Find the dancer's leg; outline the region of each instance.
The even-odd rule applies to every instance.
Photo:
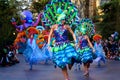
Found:
[[[68,66],[69,70],[71,70],[73,65],[74,65],[74,59],[72,57],[72,61],[70,65],[69,63]]]
[[[74,64],[69,64],[68,66],[69,70],[71,70],[73,65]]]
[[[66,80],[69,80],[68,72],[67,71],[67,67],[66,67],[62,69],[62,72]]]
[[[94,60],[97,62],[97,66],[100,67],[100,65],[101,57],[98,57]]]
[[[84,76],[89,76],[89,71],[90,63],[84,63]]]
[[[76,72],[78,68],[76,67],[78,67],[76,62],[75,64],[75,70]]]
[[[98,67],[100,67],[101,66],[100,61],[99,59],[98,63]]]
[[[106,61],[105,57],[101,57],[103,58],[101,59],[105,65]]]

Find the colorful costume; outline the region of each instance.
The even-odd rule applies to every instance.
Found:
[[[79,19],[78,15],[78,11],[76,7],[72,3],[70,0],[52,0],[48,3],[50,4],[47,4],[44,10],[42,18],[42,22],[44,22],[46,26],[51,26],[55,24],[62,24],[61,21],[63,18],[67,20],[65,22],[72,27],[73,25],[78,23]],[[56,65],[61,68],[63,68],[67,65],[65,64],[72,64],[72,60],[74,57],[74,60],[77,56],[76,50],[74,48],[73,44],[69,42],[71,41],[68,40],[68,34],[67,36],[68,31],[64,29],[57,29],[59,30],[54,30],[54,31],[55,43],[53,40],[53,45],[51,46],[53,46],[52,50],[53,56],[53,61],[55,64]],[[58,25],[58,28],[62,28],[62,26]]]
[[[98,62],[98,66],[100,66],[100,61],[103,61],[104,64],[106,60],[105,59],[105,54],[102,46],[99,42],[99,44],[97,44],[96,41],[94,45],[95,53],[97,55],[97,59],[96,57],[95,61]]]
[[[90,64],[93,60],[93,57],[91,48],[89,47],[88,42],[84,37],[85,36],[80,36],[79,39],[79,44],[80,42],[79,49],[77,51],[81,57],[78,57],[82,59],[80,60],[84,63],[90,62]]]
[[[53,48],[52,46],[53,57],[53,61],[55,64],[56,65],[61,68],[63,68],[67,65],[65,64],[72,64],[72,60],[77,58],[77,54],[73,44],[69,42],[71,41],[68,40],[68,34],[67,36],[68,31],[64,29],[62,31],[61,29],[61,34],[59,30],[54,30],[55,43]]]
[[[89,38],[90,37],[94,34],[94,26],[91,20],[86,18],[81,20],[79,25],[78,26],[75,30],[75,33],[78,38],[79,46],[78,50],[77,51],[81,57],[80,57],[82,62],[85,63],[90,62],[90,64],[93,60],[93,57],[92,50],[89,46],[87,39],[85,39],[86,33],[87,33]]]
[[[24,57],[25,56],[26,61],[30,64],[35,64],[41,61],[44,61],[46,57],[43,55],[42,54],[42,53],[37,44],[36,45],[36,40],[34,39],[28,39],[27,44],[27,46],[24,52],[23,53]],[[32,41],[32,42],[31,43],[31,41]]]
[[[35,64],[36,64],[42,61],[45,61],[46,57],[42,52],[36,43],[36,39],[34,38],[36,38],[35,34],[39,34],[38,33],[37,29],[33,27],[29,27],[26,32],[28,34],[27,37],[28,35],[27,46],[25,50],[24,49],[23,55],[25,56],[25,60],[30,64],[31,67],[29,68],[32,69],[32,65]],[[32,34],[32,38],[31,36]],[[34,35],[34,36],[33,37],[33,35]]]
[[[78,16],[78,10],[76,6],[69,0],[52,0],[47,4],[46,5],[43,12],[42,19],[41,21],[43,22],[45,26],[51,26],[57,23],[60,19],[61,18],[65,16],[66,17],[66,23],[72,27],[75,25],[77,26],[78,23],[80,19]],[[62,16],[60,17],[58,19],[58,16]],[[65,15],[64,14],[65,12]]]
[[[97,55],[97,59],[96,57],[95,61],[98,62],[98,66],[100,66],[100,61],[103,61],[104,64],[106,60],[105,59],[105,52],[104,51],[101,43],[100,40],[102,37],[101,35],[97,34],[93,36],[93,40],[97,42],[94,43],[95,54]]]

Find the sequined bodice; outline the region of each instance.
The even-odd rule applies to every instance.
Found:
[[[68,40],[68,32],[65,28],[64,30],[59,32],[58,30],[54,30],[54,34],[56,42],[63,42]]]
[[[88,46],[88,41],[83,37],[85,36],[80,36],[79,38],[80,48],[83,48]]]

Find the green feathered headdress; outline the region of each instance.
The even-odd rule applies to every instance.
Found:
[[[60,21],[65,19],[66,15],[65,13],[68,11],[64,10],[64,11],[60,8],[57,9],[57,15],[56,13],[57,17],[57,21],[55,22],[59,23]]]
[[[83,35],[87,33],[90,37],[95,33],[94,24],[93,26],[92,20],[85,18],[86,19],[82,19],[79,24],[77,28],[76,27],[75,32],[76,36],[80,31]]]

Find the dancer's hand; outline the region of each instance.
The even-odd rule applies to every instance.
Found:
[[[77,47],[78,45],[77,46],[77,41],[75,41],[74,46]]]
[[[49,45],[48,50],[51,51],[51,47]]]
[[[80,45],[76,44],[75,45],[76,50],[80,47],[78,46]]]
[[[48,50],[51,51],[51,47],[48,43]]]
[[[95,53],[95,49],[93,47],[93,53]]]
[[[74,46],[77,47],[77,43],[75,43]]]

